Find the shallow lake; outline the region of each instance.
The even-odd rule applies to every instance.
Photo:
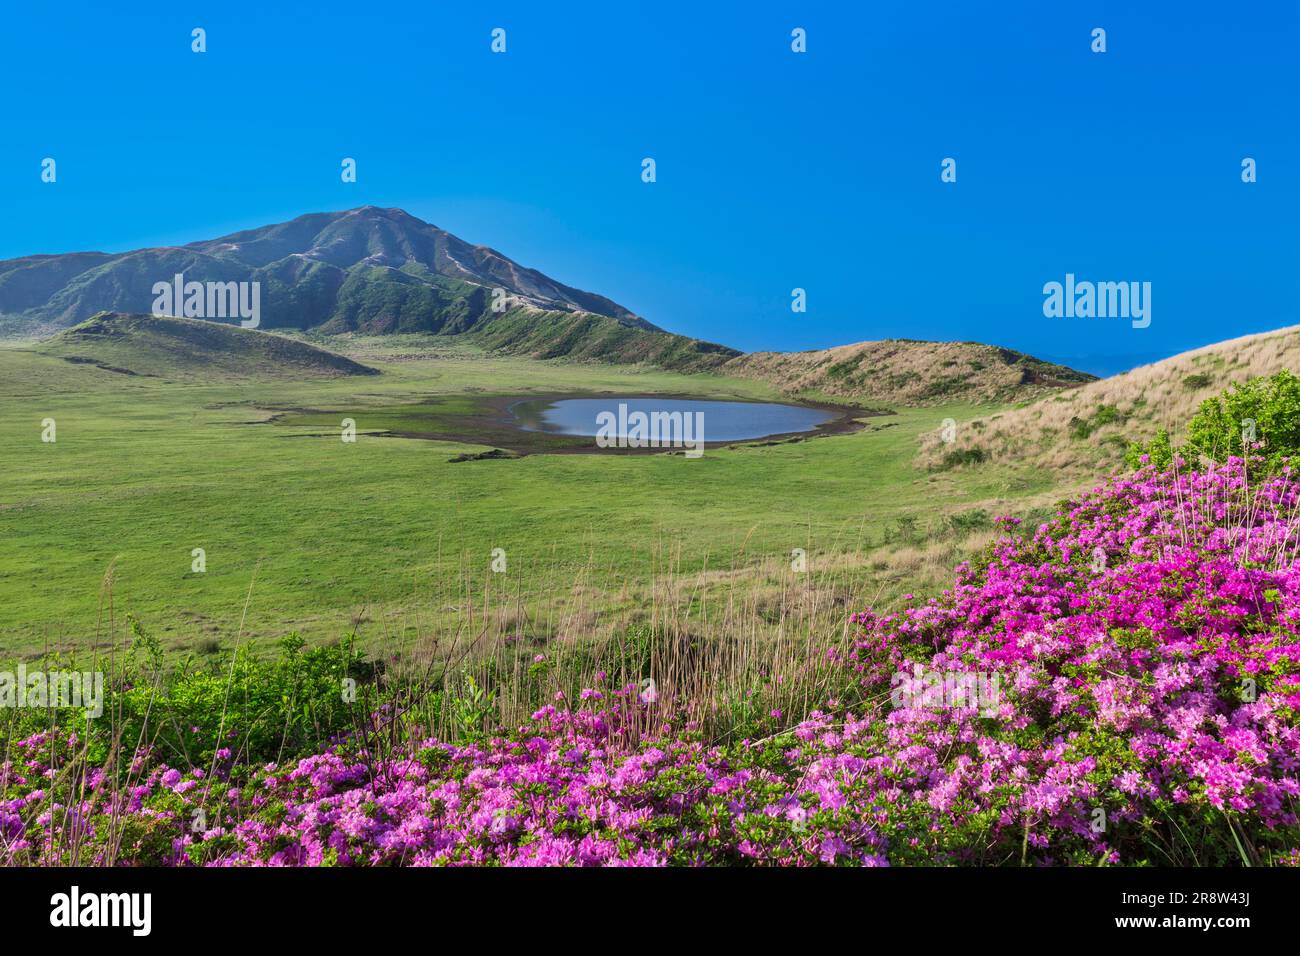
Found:
[[[578,436],[595,436],[612,424],[613,437],[626,437],[629,423],[635,429],[639,413],[647,417],[678,414],[691,416],[691,422],[702,424],[703,442],[720,442],[742,440],[809,431],[838,417],[833,411],[785,404],[616,396],[604,398],[582,398],[551,400],[526,400],[515,403],[510,409],[518,425],[526,430]]]

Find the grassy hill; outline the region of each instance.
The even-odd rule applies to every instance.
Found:
[[[957,428],[952,442],[944,442],[939,430],[924,435],[917,463],[932,469],[960,463],[994,462],[1027,469],[1047,470],[1073,482],[1095,477],[1120,465],[1130,441],[1148,441],[1163,427],[1177,443],[1183,439],[1182,431],[1202,401],[1220,393],[1230,385],[1285,369],[1300,368],[1300,326],[1241,337],[1194,350],[1010,410],[980,418]]]
[[[264,377],[374,375],[378,371],[328,350],[271,333],[208,321],[106,312],[98,315],[39,344],[33,351],[72,363],[93,366],[112,374],[229,381]]]
[[[860,343],[821,350],[790,353],[772,352],[751,353],[729,360],[719,369],[723,374],[765,380],[788,394],[859,402],[878,401],[914,406],[959,402],[983,404],[1002,403],[1031,398],[1095,380],[1093,376],[1046,362],[1013,350],[975,343],[890,340]]]
[[[690,372],[718,370],[727,360],[740,355],[738,351],[727,347],[658,330],[651,330],[630,326],[610,318],[589,313],[541,312],[524,306],[482,322],[467,338],[487,348],[542,359],[562,358],[581,361],[599,361],[617,364],[649,364],[669,371]]]

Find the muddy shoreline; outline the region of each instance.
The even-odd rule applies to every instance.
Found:
[[[773,402],[815,409],[835,416],[810,430],[780,433],[757,438],[703,443],[706,449],[772,445],[854,432],[866,427],[860,419],[893,415],[890,410],[788,399],[753,399],[715,396],[706,398],[686,393],[629,394],[625,392],[571,391],[557,392],[516,393],[493,395],[456,394],[432,397],[426,401],[380,408],[374,411],[430,407],[432,416],[444,400],[471,398],[478,406],[473,413],[454,416],[455,422],[428,429],[395,428],[367,429],[364,423],[366,408],[348,409],[275,408],[268,424],[294,424],[288,417],[296,414],[348,416],[357,420],[358,433],[430,441],[442,441],[501,449],[518,458],[532,454],[682,454],[682,449],[654,448],[599,448],[592,437],[522,429],[511,410],[519,401],[551,402],[569,399],[602,399],[655,398],[694,401],[724,401],[758,404]]]

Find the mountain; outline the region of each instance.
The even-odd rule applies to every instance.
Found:
[[[413,332],[480,336],[492,347],[616,361],[671,360],[681,367],[707,366],[738,352],[664,332],[608,298],[564,285],[487,247],[472,245],[403,211],[368,206],[343,212],[304,215],[291,221],[185,245],[114,254],[84,253],[32,256],[0,262],[0,333],[38,335],[64,329],[100,312],[144,313],[153,311],[155,285],[182,273],[186,282],[260,282],[260,328],[372,334]]]
[[[107,373],[164,377],[175,379],[243,379],[264,377],[370,375],[378,371],[330,351],[272,333],[200,320],[104,312],[39,343],[33,351],[77,364],[94,366]]]
[[[762,379],[788,393],[855,401],[872,400],[911,405],[938,404],[947,402],[998,403],[1021,401],[1096,380],[1093,376],[1007,349],[978,343],[888,340],[853,344],[822,350],[790,353],[770,352],[752,353],[732,358],[717,369],[721,374]]]
[[[263,327],[376,332],[466,330],[483,312],[491,289],[503,288],[511,305],[567,312],[589,312],[649,330],[655,327],[605,297],[563,285],[484,246],[473,246],[400,210],[369,206],[338,213],[307,214],[293,220],[182,246],[145,249],[118,254],[90,253],[33,256],[0,262],[0,316],[51,328],[66,327],[101,311],[149,313],[154,299],[152,285],[182,272],[187,281],[261,281]]]
[[[1300,325],[1283,329],[1241,337],[1193,350],[1017,408],[962,424],[948,443],[937,431],[924,437],[917,463],[933,469],[962,463],[974,466],[987,461],[1034,471],[1045,470],[1084,482],[1120,465],[1131,441],[1147,442],[1163,427],[1177,443],[1185,438],[1185,427],[1203,400],[1219,395],[1231,384],[1300,367]]]

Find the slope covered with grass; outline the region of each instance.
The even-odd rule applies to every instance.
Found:
[[[1224,391],[1230,385],[1284,370],[1300,368],[1300,326],[1217,343],[1043,399],[1027,406],[984,416],[946,433],[939,428],[923,436],[918,464],[937,469],[959,463],[995,462],[1022,470],[1048,470],[1073,483],[1120,466],[1131,442],[1148,442],[1164,428],[1178,444],[1186,437],[1186,426],[1201,402]]]
[[[217,381],[290,376],[345,376],[378,374],[377,370],[320,347],[272,333],[209,321],[136,314],[102,313],[38,345],[36,352],[70,362],[94,366],[107,372],[127,375]]]
[[[618,364],[646,364],[673,371],[688,372],[714,371],[739,353],[731,348],[658,330],[649,330],[591,313],[542,312],[522,306],[480,322],[468,337],[488,348],[544,359],[561,359],[608,362]]]
[[[1024,400],[1093,381],[1093,376],[1046,362],[1013,350],[975,343],[888,340],[861,343],[808,352],[763,352],[746,354],[727,361],[720,370],[723,374],[760,379],[791,395],[804,395],[859,402],[880,401],[915,406],[962,402],[992,404]]]

